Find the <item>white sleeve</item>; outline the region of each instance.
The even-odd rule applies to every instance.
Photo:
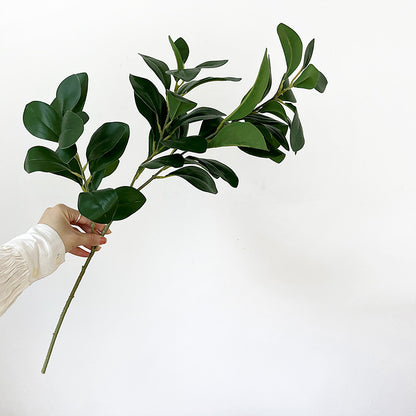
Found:
[[[7,309],[26,288],[35,281],[47,276],[56,270],[65,260],[65,248],[63,243],[57,232],[46,224],[37,224],[25,233],[11,240],[0,247],[0,317]]]

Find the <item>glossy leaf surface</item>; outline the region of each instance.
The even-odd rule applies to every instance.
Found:
[[[26,128],[31,134],[39,138],[57,142],[60,134],[60,120],[58,115],[54,109],[46,103],[39,101],[33,101],[26,105],[23,116],[23,121]]]
[[[302,67],[303,69],[307,67],[311,60],[313,53],[314,49],[314,45],[315,41],[313,38],[308,45],[305,51],[304,57],[304,61]]]
[[[189,100],[171,91],[167,91],[167,99],[170,117],[172,120],[176,117],[188,112],[197,106],[197,103]]]
[[[63,117],[62,122],[61,132],[58,141],[60,149],[65,149],[73,146],[82,134],[84,130],[84,124],[82,119],[76,114],[68,109]]]
[[[167,71],[167,74],[172,75],[176,78],[187,82],[192,80],[199,74],[200,70],[200,68],[186,68],[188,69],[171,70]]]
[[[205,192],[216,194],[218,191],[214,181],[208,173],[204,170],[200,168],[191,166],[189,167],[184,167],[177,170],[166,176],[168,177],[175,176],[182,177],[184,179],[195,187]]]
[[[165,166],[169,166],[177,168],[182,167],[184,164],[184,157],[178,154],[173,154],[171,155],[163,156],[159,158],[150,161],[142,164],[141,166],[151,169],[157,169]]]
[[[197,68],[215,68],[220,67],[224,65],[229,61],[227,60],[214,60],[210,61],[207,61],[200,64],[195,67]]]
[[[187,63],[186,62],[189,56],[189,48],[185,40],[181,37],[174,42],[182,58],[183,63]]]
[[[56,94],[56,99],[59,105],[61,115],[64,115],[67,110],[73,110],[80,100],[82,91],[80,78],[75,74],[66,78],[62,81],[58,87]]]
[[[170,36],[168,38],[173,51],[176,59],[178,69],[184,69],[184,62],[180,51],[176,44],[172,39]]]
[[[224,126],[219,132],[208,144],[208,148],[228,146],[244,146],[258,149],[267,150],[267,146],[261,133],[253,124],[246,122],[237,122]]]
[[[304,70],[299,77],[294,83],[294,87],[306,89],[311,89],[315,88],[318,82],[319,76],[319,72],[313,64],[309,64]]]
[[[270,101],[265,104],[265,105],[261,107],[260,112],[263,113],[269,113],[274,115],[287,122],[289,121],[288,117],[284,108],[283,105],[276,101]]]
[[[115,189],[118,199],[118,205],[113,218],[114,221],[122,220],[128,217],[137,211],[143,206],[146,201],[145,196],[141,192],[136,189],[132,187],[127,186],[123,186]]]
[[[141,54],[139,54],[143,59],[147,65],[148,65],[161,81],[167,90],[168,88],[169,90],[171,83],[171,76],[165,73],[169,70],[169,69],[168,65],[164,62],[155,58],[153,58],[149,56]]]
[[[207,142],[205,138],[198,136],[187,136],[189,137],[184,137],[176,139],[172,139],[164,140],[161,143],[165,146],[171,148],[198,153],[204,153],[207,149]]]
[[[291,125],[290,134],[290,144],[292,149],[295,153],[301,149],[304,145],[305,141],[304,137],[303,130],[299,117],[298,112],[296,112],[294,116],[294,118]]]
[[[287,68],[284,78],[286,79],[294,72],[301,62],[303,49],[302,41],[295,31],[286,25],[282,23],[277,26],[277,32],[284,52]]]
[[[241,81],[241,78],[229,77],[208,77],[198,80],[191,81],[181,86],[178,90],[178,94],[179,94],[183,95],[188,93],[195,88],[199,86],[209,82],[220,81],[227,81],[236,82]]]
[[[118,206],[118,197],[117,192],[113,189],[109,188],[101,190],[80,193],[78,199],[78,209],[80,213],[91,221],[99,223],[106,224],[112,221]]]

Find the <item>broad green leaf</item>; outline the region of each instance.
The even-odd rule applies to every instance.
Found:
[[[289,145],[284,134],[280,130],[280,129],[275,126],[271,125],[265,125],[264,127],[266,128],[271,135],[273,141],[269,142],[275,147],[279,147],[275,145],[275,140],[280,145],[284,147],[285,149],[289,151]]]
[[[184,167],[172,172],[165,177],[177,176],[181,177],[187,181],[195,187],[203,191],[215,194],[218,192],[214,181],[208,173],[204,170],[200,168],[191,166],[189,167]]]
[[[66,78],[62,81],[58,87],[56,94],[56,99],[58,103],[61,115],[63,116],[67,110],[73,110],[80,100],[82,91],[80,78],[75,74]]]
[[[168,65],[164,62],[155,58],[153,58],[149,56],[141,54],[139,54],[144,60],[145,62],[153,71],[161,81],[167,90],[168,88],[169,90],[171,83],[171,76],[165,73],[169,70],[169,69]]]
[[[306,68],[310,62],[313,54],[314,48],[315,39],[312,39],[308,45],[305,51],[304,57],[304,61],[302,67],[302,69]]]
[[[101,170],[111,165],[122,156],[127,145],[129,137],[129,127],[127,124],[120,122],[109,122],[102,125],[92,136],[88,145],[86,154],[90,169],[92,173],[96,171]]]
[[[285,153],[284,153],[278,149],[275,149],[267,151],[256,149],[249,148],[245,147],[239,147],[239,149],[248,154],[252,156],[263,158],[268,158],[278,163],[280,163],[285,157]]]
[[[62,120],[62,126],[60,135],[58,141],[60,149],[65,149],[73,146],[82,134],[84,130],[84,124],[81,118],[76,114],[68,109],[65,114]]]
[[[172,123],[172,128],[176,128],[178,126],[191,123],[200,121],[205,120],[215,119],[223,116],[225,114],[213,108],[207,107],[199,107],[180,117]]]
[[[171,91],[167,91],[167,99],[170,117],[172,120],[176,117],[186,113],[197,106],[197,103],[189,100]]]
[[[80,193],[78,199],[78,209],[80,213],[91,221],[104,224],[110,223],[112,221],[118,206],[118,196],[116,190],[110,188],[101,190]]]
[[[277,32],[284,52],[287,68],[284,78],[286,79],[294,72],[301,62],[303,49],[302,41],[295,31],[286,25],[282,23],[277,26]]]
[[[314,65],[310,64],[303,71],[299,77],[294,83],[294,87],[306,89],[312,89],[316,87],[319,77],[319,72]]]
[[[224,65],[229,61],[227,60],[214,60],[210,61],[207,61],[200,64],[195,67],[197,68],[215,68],[220,67]]]
[[[143,167],[151,169],[157,169],[165,166],[169,166],[177,168],[182,167],[184,163],[184,159],[182,155],[177,154],[173,154],[171,155],[163,156],[159,158],[150,161],[142,164]]]
[[[107,166],[104,170],[104,178],[110,176],[117,168],[120,162],[118,159],[111,164]]]
[[[176,44],[172,39],[170,36],[168,38],[171,46],[175,55],[175,56],[177,63],[177,68],[180,69],[184,69],[184,62],[181,53]]]
[[[74,108],[73,111],[77,113],[82,112],[82,111],[84,107],[88,90],[88,75],[85,73],[79,73],[74,75],[78,76],[77,77],[80,83],[81,87],[81,94],[80,98]],[[84,125],[86,122],[85,120]]]
[[[285,159],[286,155],[282,152],[282,154],[268,158],[271,160],[279,164]]]
[[[315,87],[315,88],[318,92],[323,93],[325,90],[328,83],[328,82],[325,76],[320,71],[318,81]]]
[[[199,73],[201,69],[199,68],[186,68],[188,69],[170,70],[166,71],[167,74],[172,75],[177,79],[180,79],[186,82],[193,80]]]
[[[219,117],[219,118],[210,119],[208,120],[204,120],[201,124],[200,130],[198,135],[202,137],[206,138],[214,134],[219,126],[223,120],[223,119]]]
[[[75,144],[65,149],[61,149],[59,146],[55,152],[58,156],[64,163],[68,163],[73,159],[77,152],[77,147]]]
[[[51,173],[62,176],[66,177],[80,184],[82,183],[82,179],[71,173],[69,166],[62,161],[57,154],[50,149],[42,146],[36,146],[29,149],[26,156],[24,164],[24,168],[26,172],[31,173],[37,171],[41,171]]]
[[[97,190],[101,183],[104,178],[111,175],[117,168],[119,164],[119,160],[116,160],[115,162],[103,169],[98,171],[96,171],[92,174],[90,182],[88,185],[88,191],[93,191]]]
[[[260,113],[269,113],[274,115],[287,122],[289,121],[289,119],[284,108],[279,102],[275,101],[270,101],[260,108]]]
[[[239,181],[237,176],[233,170],[229,167],[221,162],[211,159],[206,159],[190,156],[185,159],[192,163],[196,162],[208,170],[209,173],[215,178],[221,178],[225,181],[229,183],[234,188],[238,186]]]
[[[136,189],[132,187],[127,186],[123,186],[115,189],[118,199],[118,205],[113,218],[114,221],[122,220],[128,217],[134,213],[142,207],[146,201],[145,196],[141,192]]]
[[[178,94],[184,95],[200,85],[210,82],[217,81],[229,81],[236,82],[241,81],[241,78],[227,77],[207,77],[199,80],[191,81],[182,85],[178,90]]]
[[[85,125],[89,120],[89,117],[87,113],[83,111],[79,111],[81,112],[76,113],[82,120]]]
[[[241,119],[248,115],[256,106],[262,99],[267,88],[269,82],[271,69],[270,66],[270,60],[267,54],[267,49],[266,49],[259,71],[258,75],[254,84],[240,104],[226,119],[230,121],[235,120]]]
[[[261,133],[253,124],[246,122],[237,122],[224,126],[219,132],[208,144],[208,148],[228,146],[243,146],[265,150],[267,150],[267,146]]]
[[[150,80],[132,75],[130,75],[130,81],[134,91],[149,108],[150,109],[159,116],[160,123],[162,122],[161,117],[164,112],[164,109],[166,106],[165,100],[156,87]]]
[[[155,149],[152,147],[157,143],[160,138],[160,135],[158,127],[158,117],[156,113],[148,107],[144,101],[142,100],[140,96],[134,93],[134,97],[137,109],[146,119],[149,123],[151,127],[151,130],[149,134],[149,145],[150,143],[149,149],[150,155]]]
[[[38,101],[33,101],[26,105],[23,116],[23,121],[26,128],[31,134],[39,138],[57,142],[60,134],[60,120],[58,115],[54,109],[46,103]]]
[[[198,136],[187,136],[189,137],[184,137],[176,139],[172,139],[164,140],[160,143],[167,147],[176,149],[198,153],[204,153],[207,149],[207,142],[205,138]]]
[[[189,55],[189,48],[185,40],[181,37],[174,42],[181,55],[183,63],[186,63],[187,60]]]
[[[303,130],[298,114],[298,112],[296,112],[294,116],[294,118],[291,125],[290,134],[290,144],[292,149],[295,153],[296,154],[304,145],[305,141],[304,137]]]

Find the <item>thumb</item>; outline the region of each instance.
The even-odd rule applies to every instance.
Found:
[[[95,234],[87,233],[82,233],[80,237],[81,243],[78,245],[82,245],[88,248],[99,245],[104,244],[108,241],[105,237]]]

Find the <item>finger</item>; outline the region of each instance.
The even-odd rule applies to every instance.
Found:
[[[82,245],[88,248],[90,248],[94,246],[98,246],[106,243],[107,239],[106,238],[96,234],[83,233],[79,233],[78,238],[79,244],[77,245]]]
[[[77,247],[75,248],[68,253],[70,253],[76,256],[83,257],[88,257],[90,253],[84,250],[79,247]]]

